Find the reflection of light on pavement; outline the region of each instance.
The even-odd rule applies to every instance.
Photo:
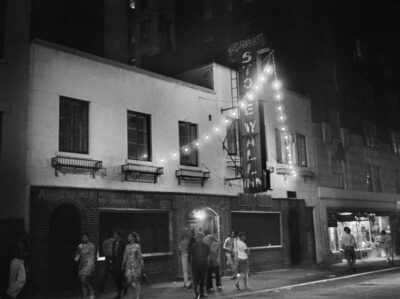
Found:
[[[204,210],[197,210],[195,211],[194,212],[194,218],[198,219],[199,220],[204,220],[206,218],[206,214]]]

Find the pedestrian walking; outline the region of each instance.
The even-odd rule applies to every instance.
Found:
[[[25,284],[26,280],[26,271],[25,267],[24,254],[22,250],[16,249],[14,251],[13,258],[11,261],[10,266],[9,285],[6,294],[12,298],[17,298],[21,292]]]
[[[191,237],[191,233],[190,233],[189,229],[185,228],[183,230],[183,235],[181,241],[179,245],[179,251],[181,259],[183,278],[184,276],[184,283],[183,287],[187,288],[191,288],[191,283],[189,279],[189,275],[191,271],[189,260],[189,245]]]
[[[222,289],[221,281],[220,276],[220,244],[216,236],[212,235],[211,243],[210,247],[209,264],[207,274],[206,288],[208,293],[214,292],[213,279],[213,274],[215,278],[217,291],[221,291]]]
[[[248,282],[249,265],[248,260],[249,250],[246,243],[245,244],[246,238],[246,233],[242,232],[240,232],[238,236],[239,238],[237,241],[237,249],[238,263],[238,267],[237,269],[240,274],[235,284],[235,286],[238,290],[242,289],[240,287],[240,283],[243,279],[245,289],[250,289]]]
[[[139,299],[140,291],[140,279],[144,265],[143,260],[140,243],[140,237],[136,232],[132,232],[128,234],[128,243],[125,248],[123,261],[121,269],[125,269],[125,275],[127,280],[128,286],[131,286],[136,292],[135,299]]]
[[[393,257],[392,240],[390,234],[387,234],[385,230],[382,230],[381,233],[380,238],[380,242],[381,246],[384,250],[387,261],[389,264],[393,264]]]
[[[190,249],[191,257],[191,262],[193,278],[193,283],[194,299],[202,298],[206,298],[207,297],[204,292],[206,275],[207,273],[208,263],[210,251],[210,247],[203,241],[204,237],[204,233],[198,232],[196,235],[196,241]]]
[[[107,232],[106,237],[102,244],[102,254],[104,255],[105,259],[105,270],[101,279],[99,289],[100,293],[104,293],[106,284],[110,277],[112,277],[112,245],[114,241],[113,234],[112,236],[111,232]]]
[[[351,233],[351,231],[349,227],[345,227],[344,229],[344,233],[341,240],[341,247],[344,251],[345,256],[348,264],[349,270],[353,271],[351,272],[356,272],[355,268],[356,256],[356,251],[355,253],[356,245],[355,239],[354,237]]]
[[[123,261],[126,243],[124,242],[122,233],[119,229],[113,233],[113,239],[111,257],[111,268],[113,280],[117,291],[117,296],[114,298],[117,299],[121,298],[123,290],[126,290],[126,286],[124,286],[124,274],[122,268]]]
[[[76,252],[75,261],[79,261],[79,271],[78,273],[80,278],[81,286],[83,292],[84,298],[94,299],[94,289],[91,282],[91,279],[94,272],[95,264],[95,248],[93,243],[89,239],[89,235],[85,232],[82,236],[82,243],[78,245]]]
[[[232,231],[230,235],[226,238],[223,245],[223,249],[225,254],[226,261],[226,265],[228,266],[231,271],[232,275],[235,274],[234,257],[234,248],[235,238],[237,237],[237,233],[234,231]]]

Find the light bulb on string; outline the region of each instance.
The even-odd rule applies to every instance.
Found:
[[[259,81],[263,83],[266,82],[266,78],[267,79],[265,75],[263,74],[261,74],[258,79]]]
[[[214,126],[212,129],[212,133],[215,135],[217,135],[221,133],[221,128],[218,126]]]
[[[177,159],[178,157],[178,152],[176,151],[171,151],[170,155],[172,159]]]
[[[190,152],[190,148],[188,146],[184,146],[186,147],[183,147],[183,153],[185,154],[189,154]]]
[[[247,103],[246,102],[245,100],[241,100],[239,103],[239,107],[243,109],[245,108]]]
[[[260,87],[258,84],[255,84],[253,88],[254,90],[259,91]]]
[[[295,172],[292,173],[293,177],[297,177],[297,173]]]
[[[273,89],[278,90],[281,88],[281,84],[282,85],[280,81],[276,80],[274,82],[273,80],[272,87]]]
[[[208,134],[204,134],[203,136],[203,140],[205,141],[209,141],[211,138],[212,137]]]
[[[282,114],[281,114],[278,119],[279,119],[280,122],[283,122],[285,120],[285,116]]]
[[[249,92],[246,97],[248,97],[246,98],[250,101],[253,101],[255,97],[255,95],[251,92]]]
[[[228,118],[224,118],[223,123],[225,126],[229,126],[231,124],[232,120]]]
[[[164,155],[160,155],[159,160],[160,163],[165,163],[166,161],[166,159]]]
[[[237,118],[238,114],[239,113],[235,110],[231,112],[231,115],[233,118]]]
[[[193,143],[195,147],[200,147],[200,142],[198,141],[196,141]]]
[[[264,67],[264,72],[269,75],[273,73],[273,67],[268,64]]]
[[[279,93],[274,94],[274,98],[275,100],[279,101],[283,98],[282,94],[278,92]]]
[[[284,132],[286,131],[286,127],[282,126],[284,127],[281,127],[281,131]]]

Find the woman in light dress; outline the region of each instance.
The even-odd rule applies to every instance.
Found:
[[[95,247],[93,243],[89,241],[89,235],[85,232],[82,236],[82,243],[78,247],[76,252],[75,261],[79,261],[79,272],[78,272],[84,297],[85,298],[94,299],[94,289],[91,282],[91,278],[94,272],[95,262]]]
[[[128,234],[128,243],[125,248],[124,256],[122,265],[122,269],[125,269],[125,275],[127,280],[128,286],[132,286],[133,289],[136,290],[136,296],[133,298],[139,299],[140,289],[140,278],[142,273],[143,265],[143,261],[140,243],[140,237],[136,232],[132,232]]]

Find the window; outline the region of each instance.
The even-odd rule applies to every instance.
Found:
[[[231,216],[232,220],[232,230],[238,231],[242,231],[246,232],[247,236],[246,240],[248,247],[281,246],[281,236],[280,213],[262,213],[240,212],[232,212]]]
[[[226,143],[227,151],[228,155],[238,155],[238,125],[237,121],[232,121],[230,125],[227,128],[227,132]]]
[[[391,139],[392,149],[393,153],[398,154],[400,154],[400,133],[395,131],[392,131],[390,135],[391,135]]]
[[[286,147],[290,147],[292,138],[285,139],[284,136],[284,132],[280,131],[279,129],[275,129],[276,147],[276,154],[277,158],[276,158],[278,163],[288,164],[289,158],[289,152]]]
[[[129,111],[127,117],[128,137],[128,159],[147,161],[151,161],[151,134],[150,115]]]
[[[180,165],[197,166],[198,164],[198,150],[196,145],[194,144],[197,139],[197,125],[187,122],[179,122],[179,133],[180,155]]]
[[[398,97],[395,94],[388,92],[386,94],[387,107],[390,113],[394,114],[398,114],[399,110],[399,101]]]
[[[170,252],[170,240],[169,238],[170,234],[169,213],[160,211],[142,211],[138,212],[124,211],[101,211],[99,215],[99,234],[100,244],[106,237],[108,233],[118,229],[122,231],[125,238],[129,232],[134,231],[140,235],[142,252],[146,254],[149,253],[155,253]],[[102,256],[102,252],[100,252],[100,256]]]
[[[362,44],[359,38],[357,38],[355,39],[354,58],[357,59],[362,59],[363,57],[363,49]]]
[[[373,192],[382,192],[381,175],[380,170],[380,166],[376,166],[369,164],[367,166],[367,177],[368,191]]]
[[[307,167],[307,161],[306,142],[306,138],[304,135],[297,133],[296,134],[296,161],[298,166]]]
[[[6,10],[6,0],[0,0],[0,59],[3,59],[4,57],[5,36]]]
[[[88,113],[89,103],[85,101],[60,96],[60,106],[59,139],[59,151],[88,154]]]
[[[381,171],[380,166],[374,166],[374,191],[377,192],[382,192],[381,174]]]
[[[361,78],[359,78],[359,84],[360,98],[361,104],[369,106],[373,106],[374,105],[372,88],[370,84],[365,80]]]
[[[307,167],[307,159],[306,138],[303,134],[295,133],[289,134],[287,139],[284,138],[285,135],[286,134],[278,129],[275,129],[276,144],[277,162],[284,164],[288,164],[291,157],[294,164],[299,165],[297,166]]]

